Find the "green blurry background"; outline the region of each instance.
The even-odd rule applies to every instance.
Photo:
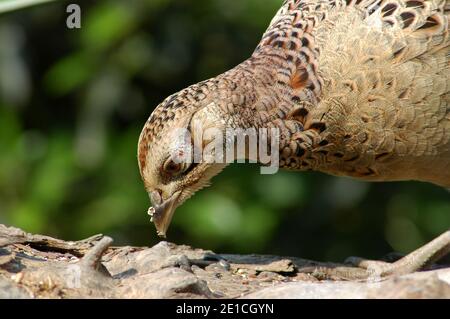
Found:
[[[66,29],[66,2],[60,1],[0,15],[0,222],[27,230],[73,240],[101,233],[114,237],[117,244],[150,246],[159,241],[146,213],[150,202],[139,177],[136,156],[136,147],[141,128],[155,106],[167,96],[189,85],[226,71],[250,56],[282,0],[160,0],[122,1],[105,0],[79,2],[82,12],[82,27],[79,31]],[[350,255],[379,257],[393,250],[407,253],[450,227],[450,192],[435,186],[416,182],[371,184],[314,173],[279,173],[272,176],[260,175],[256,165],[234,164],[214,180],[213,186],[199,193],[178,209],[169,232],[169,241],[224,252],[285,254],[320,260],[339,261]]]

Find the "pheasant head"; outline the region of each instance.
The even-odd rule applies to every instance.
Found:
[[[141,176],[153,206],[148,210],[160,236],[165,237],[176,208],[197,191],[204,187],[208,186],[211,178],[216,175],[227,165],[223,162],[215,162],[210,159],[214,157],[215,149],[207,146],[212,141],[205,133],[210,127],[220,132],[224,130],[227,122],[223,115],[222,107],[226,99],[220,97],[220,92],[226,91],[224,84],[214,80],[209,80],[192,86],[177,93],[164,100],[153,112],[143,128],[138,144],[138,159]]]

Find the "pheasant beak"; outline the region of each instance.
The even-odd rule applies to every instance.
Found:
[[[166,234],[169,227],[176,208],[177,208],[178,204],[178,200],[180,196],[181,191],[176,192],[170,197],[166,200],[160,203],[154,203],[154,206],[149,208],[148,213],[151,217],[151,221],[155,224],[158,236],[163,237],[161,238],[166,238]]]

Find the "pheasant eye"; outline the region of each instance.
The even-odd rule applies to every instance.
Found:
[[[175,176],[179,175],[183,173],[187,173],[188,169],[190,169],[193,165],[190,163],[186,163],[181,161],[177,161],[172,158],[168,158],[170,159],[167,159],[162,168],[163,172],[168,175]]]
[[[164,172],[165,172],[172,175],[176,175],[182,172],[184,165],[183,163],[178,163],[172,160],[173,159],[168,159],[165,163],[163,167]]]

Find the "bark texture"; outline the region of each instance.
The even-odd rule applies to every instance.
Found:
[[[152,247],[113,247],[111,238],[101,235],[97,235],[81,241],[71,242],[60,240],[45,236],[29,234],[19,229],[0,225],[0,298],[450,298],[450,265],[433,265],[430,270],[377,281],[376,277],[366,281],[342,281],[339,275],[328,276],[322,267],[333,267],[344,274],[350,268],[342,264],[321,263],[294,257],[284,257],[264,255],[246,255],[218,254],[200,249],[177,245],[163,241]]]

